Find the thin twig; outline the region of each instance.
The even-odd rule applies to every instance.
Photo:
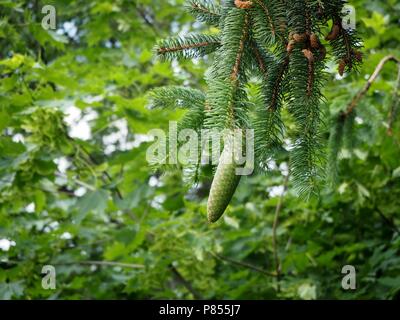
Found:
[[[273,92],[270,104],[268,106],[267,110],[271,112],[276,111],[278,106],[279,96],[282,85],[282,82],[287,71],[289,66],[290,60],[290,55],[287,55],[286,57],[280,66],[279,70],[278,75],[274,83],[273,90]]]
[[[203,6],[198,4],[199,3],[192,2],[191,5],[192,9],[197,10],[205,14],[212,15],[218,18],[220,17],[220,14],[217,13],[212,11],[207,8]]]
[[[267,17],[268,23],[270,26],[272,35],[275,37],[276,33],[275,28],[271,14],[269,9],[266,4],[259,0],[255,0],[255,1],[262,9],[266,17]]]
[[[141,269],[145,267],[144,265],[138,264],[123,263],[119,262],[103,261],[81,261],[80,264],[97,265],[102,266],[106,266],[119,267],[137,269]]]
[[[375,210],[386,224],[394,231],[399,234],[400,234],[400,230],[399,227],[396,226],[394,222],[390,219],[376,206],[375,205]]]
[[[134,264],[118,262],[106,261],[93,261],[89,260],[87,261],[81,261],[66,263],[54,263],[54,265],[72,265],[76,264],[83,265],[96,265],[100,266],[117,267],[127,268],[136,269],[141,269],[145,268],[145,266],[140,264]]]
[[[140,9],[138,5],[136,8],[136,10],[137,12],[141,18],[142,18],[146,25],[148,25],[152,30],[156,36],[160,36],[158,29],[161,29],[157,26],[151,21],[150,20],[147,15],[143,10],[141,7]]]
[[[387,134],[390,136],[394,135],[393,134],[393,129],[394,121],[395,121],[399,105],[400,95],[399,96],[400,86],[400,63],[398,63],[398,74],[393,94],[393,100],[390,112],[389,111],[388,123],[388,127]]]
[[[279,222],[279,216],[282,209],[283,203],[283,199],[288,188],[290,174],[289,171],[285,178],[284,183],[284,189],[278,201],[275,211],[273,226],[272,230],[273,234],[273,252],[274,256],[275,268],[277,284],[277,290],[279,293],[280,289],[281,267],[281,263],[279,257],[278,251],[277,230]]]
[[[399,59],[392,55],[388,55],[381,60],[377,66],[374,72],[370,77],[365,85],[356,95],[352,100],[347,107],[346,111],[340,116],[344,117],[348,117],[352,112],[357,106],[360,101],[366,94],[381,72],[386,63],[393,61],[399,63],[400,63],[400,59]]]
[[[245,48],[245,42],[248,36],[249,31],[248,29],[249,21],[249,17],[246,13],[244,20],[243,32],[240,40],[239,47],[239,48],[233,68],[231,73],[231,77],[232,81],[236,82],[238,79],[239,74],[243,56]]]
[[[261,53],[256,44],[257,43],[252,42],[251,45],[252,49],[257,60],[258,65],[261,72],[264,77],[266,77],[267,73],[267,69],[263,60]]]
[[[96,191],[96,189],[95,187],[84,182],[80,180],[75,178],[71,178],[74,182],[82,187],[83,187],[91,191]],[[66,175],[62,173],[58,172],[56,172],[56,176],[63,178],[67,180],[71,179]]]
[[[218,41],[209,42],[205,41],[205,42],[176,46],[177,47],[161,47],[157,50],[157,54],[161,55],[167,53],[180,51],[193,49],[210,46],[213,45],[218,45],[221,43]]]
[[[269,272],[253,265],[243,262],[232,259],[218,254],[213,252],[210,252],[210,254],[214,256],[216,258],[222,261],[228,262],[228,263],[242,267],[249,269],[270,277],[275,277],[278,275],[277,274]]]
[[[80,150],[82,150],[85,154],[87,158],[86,161],[90,164],[95,166],[99,165],[99,164],[96,159],[92,156],[88,150],[82,146],[79,146]],[[123,200],[123,197],[121,192],[117,186],[115,186],[112,188],[115,193],[120,200]],[[109,173],[106,170],[104,173],[103,171],[103,175],[111,184],[113,181],[113,180]],[[74,142],[74,139],[68,136],[68,139],[72,142]],[[103,180],[103,182],[106,182],[104,179]]]
[[[200,300],[204,300],[204,299],[201,294],[196,291],[198,290],[195,290],[189,281],[187,281],[177,269],[177,268],[170,264],[169,267],[170,271],[171,270],[175,277],[177,281],[183,285],[194,297],[195,299]]]

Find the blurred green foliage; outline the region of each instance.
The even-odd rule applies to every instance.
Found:
[[[145,299],[149,298],[272,299],[399,299],[400,288],[400,130],[396,121],[393,136],[387,136],[387,121],[396,78],[396,67],[388,64],[358,109],[353,151],[342,150],[338,188],[324,188],[320,199],[307,203],[300,200],[290,187],[282,200],[276,190],[282,189],[287,154],[283,152],[278,163],[272,163],[268,172],[243,179],[225,218],[215,226],[207,225],[205,208],[211,175],[205,175],[197,186],[190,188],[183,183],[182,173],[178,170],[161,175],[150,168],[146,161],[146,133],[153,128],[168,128],[168,120],[180,119],[183,111],[149,110],[146,92],[150,89],[166,85],[186,85],[201,89],[204,85],[203,74],[208,62],[163,63],[154,59],[152,49],[157,39],[200,28],[185,11],[182,0],[109,0],[75,1],[1,0],[0,8],[0,240],[10,247],[0,249],[0,299]],[[400,58],[400,4],[397,0],[373,1],[350,1],[357,9],[357,26],[365,42],[364,63],[360,73],[338,79],[334,66],[328,73],[326,113],[333,114],[344,109],[351,98],[363,85],[381,58],[390,53]],[[57,30],[44,30],[40,25],[42,18],[41,8],[48,3],[57,8]],[[354,292],[341,289],[342,267],[349,264],[357,269],[357,288]],[[57,273],[57,290],[43,290],[41,269],[45,265],[55,265]],[[277,252],[281,265],[281,276],[276,278],[273,239],[274,214],[280,200],[282,204],[277,230]],[[86,132],[85,136],[77,134],[76,127]]]

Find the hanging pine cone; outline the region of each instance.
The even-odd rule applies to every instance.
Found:
[[[211,223],[218,221],[225,211],[233,196],[242,176],[236,174],[236,170],[238,167],[235,160],[235,151],[237,144],[233,143],[233,139],[229,139],[225,145],[222,153],[220,157],[219,162],[212,184],[208,200],[207,208],[208,220]]]

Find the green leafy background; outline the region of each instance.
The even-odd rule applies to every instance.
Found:
[[[188,15],[181,0],[152,0],[42,1],[0,0],[0,244],[0,299],[157,299],[161,298],[256,299],[394,299],[400,297],[400,131],[396,121],[393,136],[387,135],[388,116],[397,74],[395,64],[388,64],[358,108],[353,151],[345,148],[341,154],[339,184],[331,189],[321,181],[321,199],[308,202],[301,201],[288,184],[288,192],[280,197],[288,155],[283,151],[277,163],[271,163],[269,172],[244,178],[227,213],[218,225],[207,225],[205,206],[212,176],[205,173],[196,187],[187,186],[179,169],[161,175],[147,164],[148,131],[155,128],[168,129],[168,120],[181,119],[183,110],[150,110],[147,92],[151,89],[167,85],[183,85],[199,89],[204,87],[203,74],[210,60],[168,63],[155,60],[152,49],[159,38],[197,30],[202,27]],[[357,27],[364,42],[364,64],[359,73],[339,78],[334,64],[328,71],[328,82],[325,91],[327,116],[342,110],[363,85],[381,58],[390,53],[400,58],[400,4],[397,0],[381,1],[349,1],[357,9]],[[57,10],[57,30],[43,30],[41,7],[51,3]],[[354,265],[357,271],[357,290],[342,290],[343,265]],[[56,290],[43,290],[41,269],[45,265],[54,265],[57,273]],[[276,207],[281,200],[282,207],[276,232],[277,247],[273,246],[273,224]],[[281,265],[280,277],[276,276],[274,252],[278,254]]]

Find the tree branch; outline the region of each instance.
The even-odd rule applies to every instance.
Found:
[[[400,95],[399,97],[400,85],[400,63],[398,63],[398,74],[393,94],[393,100],[390,112],[389,111],[388,123],[388,127],[387,134],[390,136],[394,135],[393,134],[393,129],[394,121],[395,121],[399,105]]]
[[[188,50],[193,49],[215,45],[220,44],[220,42],[199,42],[201,43],[196,43],[192,44],[184,45],[173,47],[162,47],[157,50],[157,54],[161,55],[166,53],[173,52]]]
[[[282,209],[283,203],[283,199],[285,194],[288,189],[288,185],[289,181],[290,173],[288,173],[285,178],[284,183],[284,189],[279,199],[277,206],[276,206],[274,219],[272,231],[273,231],[273,252],[274,256],[275,268],[277,284],[277,290],[279,293],[280,289],[281,267],[281,263],[279,257],[278,250],[277,231],[279,220],[279,216]]]
[[[253,265],[243,262],[239,261],[226,257],[225,257],[213,252],[210,252],[211,255],[220,260],[223,261],[230,263],[230,264],[246,268],[251,270],[262,274],[269,277],[275,277],[278,275],[274,273],[271,273]]]
[[[141,18],[142,18],[146,25],[148,25],[152,30],[156,36],[160,36],[158,29],[161,29],[157,26],[151,21],[150,20],[146,14],[141,7],[140,9],[138,5],[136,8],[136,10],[137,12]]]
[[[368,80],[364,87],[359,91],[349,104],[345,112],[343,112],[341,116],[345,118],[345,117],[349,116],[352,112],[357,106],[360,101],[366,94],[381,72],[386,63],[393,61],[399,63],[400,63],[400,59],[399,59],[392,55],[388,55],[381,60],[377,66],[374,72]]]
[[[400,234],[400,230],[391,219],[389,219],[376,205],[374,208],[375,210],[386,224],[394,231],[399,234]]]
[[[134,264],[118,262],[106,261],[94,261],[88,260],[90,261],[80,261],[68,263],[54,263],[54,265],[72,265],[76,264],[85,265],[96,265],[100,266],[117,267],[127,268],[136,269],[140,269],[145,268],[145,266],[140,264]]]
[[[171,264],[169,266],[170,271],[171,270],[175,277],[177,281],[183,285],[194,297],[195,299],[200,300],[204,300],[204,299],[201,294],[198,293],[197,290],[194,289],[190,282],[188,282],[176,268]]]
[[[249,31],[248,29],[249,21],[249,17],[246,13],[244,23],[242,36],[240,40],[239,47],[239,48],[233,68],[231,73],[231,77],[232,81],[236,82],[238,79],[241,64],[244,52],[245,46],[245,42],[248,36]]]
[[[56,172],[56,174],[55,175],[61,178],[68,180],[70,179],[78,185],[87,189],[91,191],[96,191],[96,187],[95,187],[84,182],[76,178],[70,178],[66,175],[60,172]]]
[[[269,26],[270,24],[271,32],[273,35],[274,37],[276,34],[275,27],[273,21],[273,19],[270,13],[270,11],[266,5],[263,1],[257,0],[254,1],[261,7],[264,12],[264,13],[267,18]]]
[[[85,154],[89,163],[89,164],[97,166],[99,164],[93,156],[82,146],[80,146],[80,148]],[[121,192],[117,186],[113,187],[115,188],[112,188],[115,193],[120,200],[123,200],[123,197]],[[103,171],[103,175],[111,184],[113,181],[113,180],[109,173],[106,170],[104,173]],[[74,139],[69,137],[70,141],[74,141]],[[104,179],[103,180],[103,182],[106,182]]]
[[[257,62],[259,66],[259,68],[264,77],[266,76],[267,69],[265,64],[262,58],[261,53],[257,46],[253,41],[251,44],[251,45],[253,52],[256,58]]]

